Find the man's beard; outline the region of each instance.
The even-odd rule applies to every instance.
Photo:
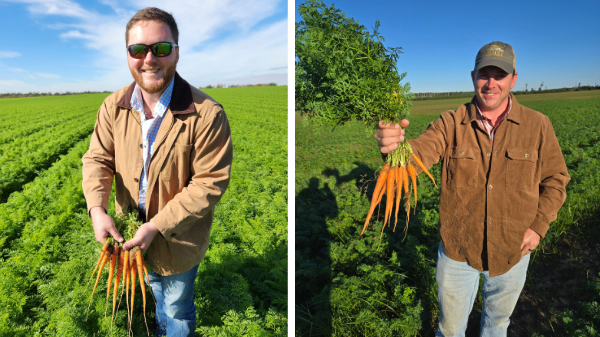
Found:
[[[143,75],[140,73],[131,69],[130,71],[135,81],[145,92],[150,93],[157,93],[162,91],[166,89],[169,85],[176,71],[176,63],[174,63],[163,69],[164,76],[158,81],[154,84],[150,85],[146,85],[144,82]]]

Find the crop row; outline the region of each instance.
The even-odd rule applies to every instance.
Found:
[[[49,129],[64,127],[64,124],[76,119],[80,119],[84,117],[88,117],[95,114],[93,110],[85,109],[80,109],[77,111],[72,111],[68,114],[64,114],[63,112],[57,113],[53,116],[44,116],[44,118],[30,121],[26,124],[12,125],[12,127],[3,129],[0,133],[0,145],[13,142],[19,139],[33,135],[38,132],[43,130],[47,132]]]
[[[11,99],[4,99],[0,100],[0,133],[18,129],[26,129],[33,124],[44,121],[51,120],[59,120],[74,115],[80,114],[82,111],[95,113],[107,94],[94,94],[92,95],[80,95],[45,97],[35,97]]]
[[[22,185],[30,181],[36,176],[38,172],[45,169],[58,159],[60,155],[66,153],[72,146],[92,132],[94,125],[94,114],[89,114],[86,116],[80,117],[63,124],[59,127],[47,130],[43,130],[24,138],[20,138],[11,143],[0,145],[0,202],[5,201],[11,193],[20,189]]]

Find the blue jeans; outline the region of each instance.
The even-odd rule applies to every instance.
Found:
[[[194,336],[196,325],[196,308],[194,302],[194,282],[197,276],[198,264],[190,270],[184,273],[166,276],[162,276],[152,271],[149,275],[149,279],[156,302],[156,318],[157,326],[156,335],[172,337]]]
[[[436,279],[438,286],[438,300],[440,311],[440,317],[438,329],[436,336],[450,337],[455,336],[465,336],[468,318],[474,303],[479,285],[480,276],[483,276],[482,291],[483,306],[480,327],[480,336],[489,337],[506,336],[510,318],[525,283],[530,254],[523,256],[517,264],[504,274],[490,278],[488,271],[479,271],[473,268],[466,262],[457,262],[448,257],[440,244],[438,251],[438,258],[436,272]]]

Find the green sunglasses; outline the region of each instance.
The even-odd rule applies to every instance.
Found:
[[[138,59],[145,58],[149,49],[150,49],[153,55],[157,57],[165,57],[171,54],[171,53],[174,48],[179,46],[175,43],[165,42],[159,42],[150,45],[142,44],[135,44],[127,46],[127,50],[132,58]]]

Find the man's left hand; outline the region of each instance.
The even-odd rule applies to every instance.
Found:
[[[523,243],[522,241],[521,248],[521,256],[523,256],[530,253],[538,246],[540,239],[541,238],[539,234],[532,230],[528,228],[524,236]]]
[[[138,245],[144,254],[151,243],[155,235],[159,232],[157,226],[151,222],[149,222],[142,225],[137,231],[134,238],[124,243],[123,248],[126,250],[128,250]]]

